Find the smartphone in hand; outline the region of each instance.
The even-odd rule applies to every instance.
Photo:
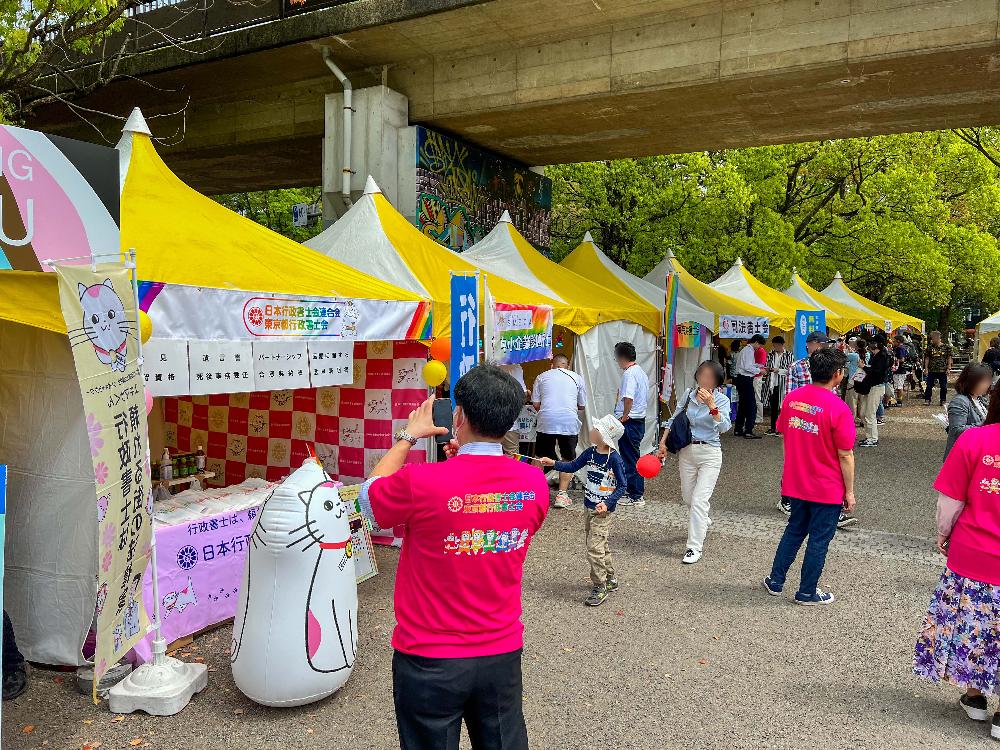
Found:
[[[448,433],[436,436],[436,442],[439,444],[446,444],[453,439],[452,429],[453,427],[453,414],[452,405],[450,399],[445,398],[441,399],[434,399],[432,415],[434,425],[438,427],[447,427]]]

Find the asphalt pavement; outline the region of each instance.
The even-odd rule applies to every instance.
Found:
[[[580,509],[553,511],[532,544],[525,572],[524,704],[532,747],[568,749],[684,748],[732,750],[736,748],[935,748],[996,748],[986,725],[970,722],[957,707],[958,689],[927,684],[911,675],[912,646],[944,561],[933,551],[934,495],[930,485],[940,464],[945,435],[923,404],[891,410],[880,447],[858,452],[858,526],[837,534],[821,585],[837,595],[837,603],[825,608],[796,607],[787,596],[772,599],[760,588],[785,521],[775,507],[781,466],[781,439],[725,440],[725,462],[712,510],[713,523],[702,563],[682,566],[687,524],[672,463],[649,485],[647,507],[620,511],[611,534],[622,587],[600,608],[582,607],[589,586]],[[178,656],[210,665],[209,687],[176,717],[116,716],[77,691],[72,676],[33,668],[29,692],[3,707],[3,747],[12,750],[35,748],[125,750],[134,747],[192,750],[231,748],[397,748],[391,691],[392,584],[398,551],[379,548],[380,575],[360,586],[360,656],[347,686],[329,699],[309,706],[282,710],[259,707],[237,691],[228,669],[229,625],[202,636]]]

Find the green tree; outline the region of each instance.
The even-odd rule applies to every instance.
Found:
[[[293,226],[292,205],[299,203],[313,204],[320,201],[322,194],[321,187],[307,187],[218,195],[213,198],[228,208],[274,231],[298,242],[302,242],[309,239],[323,230],[322,222],[306,227]]]

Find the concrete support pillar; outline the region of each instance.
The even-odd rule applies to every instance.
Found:
[[[415,156],[400,158],[400,133],[408,127],[408,98],[384,85],[354,90],[351,156],[351,203],[362,195],[367,176],[372,175],[389,201],[398,206],[400,171],[415,172]],[[325,96],[325,133],[323,143],[323,218],[325,227],[345,213],[348,208],[341,194],[342,156],[342,134],[343,93],[336,93]]]

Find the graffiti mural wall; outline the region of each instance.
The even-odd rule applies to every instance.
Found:
[[[495,226],[504,210],[509,211],[515,226],[535,247],[547,254],[550,243],[549,230],[552,192],[550,179],[530,171],[527,166],[418,125],[416,131],[416,225],[428,236],[459,253],[468,249]]]

